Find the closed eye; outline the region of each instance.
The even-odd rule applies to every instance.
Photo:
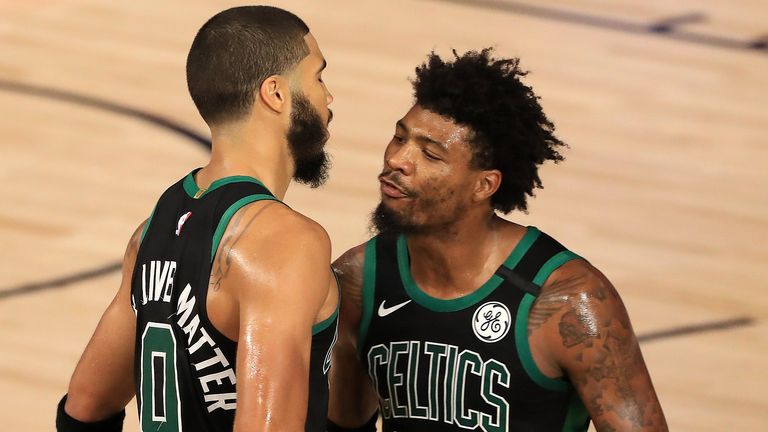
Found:
[[[440,161],[441,159],[436,155],[432,153],[425,149],[421,151],[425,156],[427,159],[435,161]]]

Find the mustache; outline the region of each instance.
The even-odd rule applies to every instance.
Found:
[[[334,116],[333,111],[329,109],[328,112],[329,115],[327,123],[328,125],[333,120]]]

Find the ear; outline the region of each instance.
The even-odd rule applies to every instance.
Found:
[[[488,200],[496,192],[500,186],[502,178],[502,173],[498,170],[481,170],[478,176],[473,193],[473,199],[477,202]]]
[[[288,83],[285,78],[278,75],[272,75],[263,81],[259,88],[258,95],[259,99],[270,109],[277,113],[281,113],[287,109],[288,105]]]

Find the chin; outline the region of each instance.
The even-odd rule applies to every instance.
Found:
[[[390,209],[412,207],[413,205],[413,200],[406,197],[400,198],[394,198],[382,193],[380,195],[380,203]]]

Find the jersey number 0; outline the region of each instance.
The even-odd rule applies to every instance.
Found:
[[[146,325],[142,338],[141,369],[141,395],[140,422],[142,431],[169,432],[181,432],[181,410],[179,398],[178,379],[176,367],[176,340],[170,325],[150,322]]]

